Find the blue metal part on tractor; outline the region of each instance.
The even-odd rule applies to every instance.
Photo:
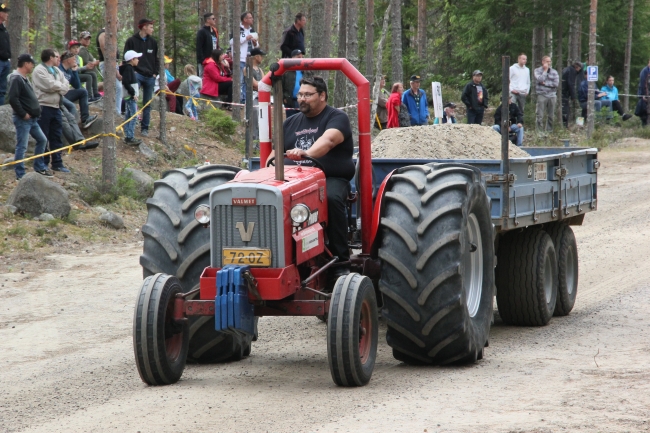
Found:
[[[250,271],[250,266],[227,265],[217,272],[216,281],[215,316],[215,329],[219,331],[240,333],[244,333],[250,335],[254,335],[255,331],[255,323],[254,306],[248,301],[248,286],[243,274]]]

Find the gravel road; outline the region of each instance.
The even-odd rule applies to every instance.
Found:
[[[333,385],[328,368],[324,325],[316,318],[263,318],[260,322],[260,338],[245,361],[218,365],[188,366],[179,384],[165,387],[146,387],[139,379],[134,362],[131,333],[133,310],[142,272],[137,260],[142,246],[130,245],[119,248],[100,246],[88,252],[76,251],[50,257],[56,267],[0,275],[0,390],[0,432],[135,432],[353,432],[474,432],[645,431],[650,429],[650,281],[650,227],[648,211],[650,192],[650,140],[633,152],[618,148],[601,152],[598,211],[587,215],[584,227],[575,227],[580,257],[580,280],[576,307],[569,317],[555,318],[544,328],[506,327],[497,317],[483,361],[467,367],[409,367],[394,360],[381,330],[377,364],[369,386],[349,390]]]

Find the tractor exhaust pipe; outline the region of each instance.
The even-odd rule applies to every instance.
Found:
[[[283,122],[283,89],[281,76],[273,77],[273,126],[272,130],[274,147],[275,161],[275,180],[284,181],[284,151]],[[279,65],[275,62],[271,67],[271,71],[279,69]]]

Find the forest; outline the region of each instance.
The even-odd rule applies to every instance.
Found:
[[[501,55],[510,55],[513,63],[519,53],[527,53],[530,68],[540,64],[542,55],[551,55],[555,69],[559,70],[575,61],[588,62],[590,0],[318,0],[168,0],[158,1],[136,0],[118,0],[118,48],[135,31],[137,21],[144,16],[158,20],[163,6],[166,27],[164,44],[166,53],[175,60],[170,69],[174,76],[181,75],[184,64],[195,63],[195,35],[205,11],[215,12],[223,47],[242,11],[249,10],[253,12],[262,48],[270,54],[266,58],[267,65],[280,57],[279,47],[283,30],[292,24],[296,12],[307,14],[306,43],[308,57],[345,57],[369,78],[386,73],[388,84],[407,79],[412,74],[422,75],[424,90],[433,81],[440,81],[449,89],[458,89],[468,81],[472,70],[481,69],[484,73],[484,81],[493,94],[500,91]],[[11,11],[7,25],[12,36],[12,53],[30,52],[36,56],[47,46],[62,50],[69,39],[76,39],[82,31],[90,31],[94,37],[105,23],[105,2],[93,0],[9,0]],[[622,94],[635,93],[640,70],[648,63],[650,44],[646,24],[650,15],[650,3],[631,0],[599,1],[597,9],[597,59],[601,79],[610,74],[614,76]],[[337,105],[345,103],[345,92],[335,92]],[[376,71],[378,51],[381,51],[381,71]],[[383,32],[386,40],[380,42]]]

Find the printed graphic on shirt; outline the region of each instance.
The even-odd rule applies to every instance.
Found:
[[[212,44],[213,50],[216,49],[217,49],[217,37],[213,35],[212,38]]]
[[[483,90],[482,86],[477,85],[476,87],[477,93],[478,102],[481,103],[483,102]]]
[[[309,150],[316,140],[315,139],[314,135],[318,133],[318,127],[316,128],[310,128],[304,129],[295,133],[296,137],[296,140],[294,144],[294,147],[305,151]]]

